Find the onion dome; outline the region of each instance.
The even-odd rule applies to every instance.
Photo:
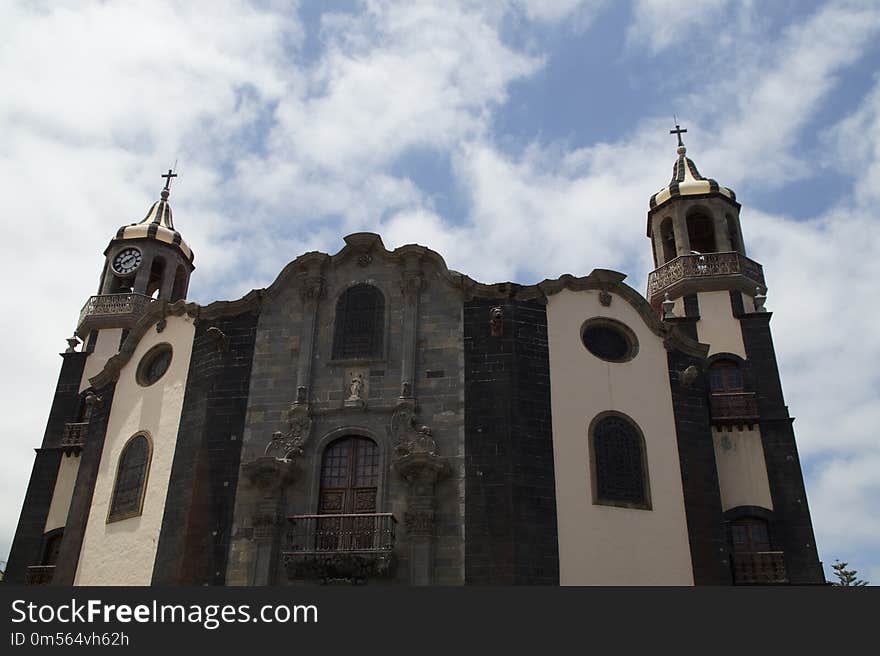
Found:
[[[677,149],[678,157],[674,165],[672,179],[670,183],[652,196],[649,205],[651,211],[673,198],[685,196],[695,196],[718,195],[725,197],[731,201],[736,202],[736,195],[731,189],[721,186],[713,179],[708,179],[701,176],[692,160],[686,157],[686,149],[679,138],[679,145]]]
[[[140,221],[120,228],[116,235],[116,239],[139,239],[143,238],[154,239],[178,246],[191,263],[194,258],[193,252],[183,240],[181,234],[173,228],[172,212],[168,199],[170,191],[167,185],[161,193],[161,199],[153,204],[144,218]]]

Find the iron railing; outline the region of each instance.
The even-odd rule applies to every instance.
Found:
[[[94,327],[110,327],[118,324],[122,327],[132,324],[144,311],[153,299],[148,296],[137,293],[124,293],[120,294],[107,294],[92,296],[87,300],[82,309],[79,318],[77,332],[82,334],[84,330]]]
[[[69,422],[64,425],[61,442],[61,447],[82,447],[85,443],[89,422],[81,422],[71,423]]]
[[[712,421],[758,421],[758,407],[755,392],[731,392],[729,393],[711,393],[710,398],[710,407]]]
[[[764,551],[762,552],[733,552],[734,584],[780,584],[788,582],[784,559],[784,551]]]
[[[723,252],[719,253],[689,254],[679,256],[661,266],[649,274],[648,283],[648,298],[653,299],[662,293],[687,280],[711,277],[742,276],[754,283],[756,287],[765,287],[763,272],[761,265],[737,252]]]
[[[25,584],[28,585],[47,585],[51,583],[54,575],[55,567],[54,565],[46,565],[42,566],[29,566],[26,571]]]
[[[369,513],[367,514],[321,514],[288,516],[289,528],[287,535],[288,551],[298,553],[381,552],[393,551],[395,540],[396,518],[390,513]]]

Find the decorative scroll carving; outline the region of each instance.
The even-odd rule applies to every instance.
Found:
[[[491,336],[495,337],[499,337],[503,335],[503,308],[500,306],[495,306],[490,309],[490,324]]]
[[[284,461],[288,461],[302,455],[304,445],[310,437],[312,421],[307,405],[295,404],[288,410],[288,432],[276,431],[266,448],[265,455]]]
[[[434,523],[434,513],[433,509],[420,509],[407,511],[404,515],[404,523],[408,535],[415,537],[430,537],[433,535]]]
[[[437,454],[436,445],[429,427],[423,425],[418,428],[410,427],[405,438],[397,443],[394,449],[393,460],[393,467],[413,488],[412,493],[416,495],[433,494],[433,485],[449,473],[449,466],[446,460]]]
[[[212,339],[216,352],[226,352],[229,348],[229,341],[227,335],[223,331],[213,325],[212,327],[207,328],[206,335]]]
[[[159,320],[156,324],[156,332],[160,334],[162,333],[167,325],[167,319],[163,317],[163,318]]]
[[[612,299],[612,295],[608,291],[603,289],[599,294],[599,300],[601,305],[607,307],[611,305]]]
[[[357,258],[357,265],[363,268],[371,264],[373,260],[372,255],[366,252],[364,252],[359,254]]]
[[[76,352],[76,348],[81,341],[74,335],[67,339],[68,347],[65,352],[70,353]]]

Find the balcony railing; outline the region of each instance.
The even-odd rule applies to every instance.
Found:
[[[662,295],[695,280],[705,281],[712,278],[721,280],[738,277],[743,279],[751,288],[758,287],[765,287],[764,277],[761,265],[737,252],[723,252],[719,253],[690,254],[679,256],[663,265],[649,274],[648,285],[648,298],[653,302],[662,299]]]
[[[55,569],[55,565],[47,565],[45,566],[29,566],[26,571],[25,584],[28,585],[47,585],[51,583]]]
[[[726,422],[730,423],[741,422],[756,422],[758,418],[758,407],[755,392],[732,392],[730,393],[711,393],[710,398],[710,408],[712,420],[716,422]]]
[[[75,423],[66,423],[62,434],[61,447],[80,447],[84,446],[89,423],[87,422],[77,422]]]
[[[77,333],[83,338],[87,332],[95,328],[124,327],[129,327],[135,323],[153,299],[145,295],[136,293],[98,295],[90,297],[81,310],[77,328]]]
[[[289,550],[295,552],[313,552],[384,551],[392,550],[394,546],[396,520],[391,513],[374,513],[370,514],[348,514],[296,515],[288,518],[290,526],[288,537]]]
[[[788,582],[784,559],[784,551],[766,551],[762,552],[733,552],[734,584],[782,584]]]
[[[288,517],[287,549],[282,556],[290,579],[307,579],[324,581],[364,582],[369,579],[390,576],[393,568],[394,558],[396,519],[391,513],[371,513],[367,514],[336,514],[300,515]]]

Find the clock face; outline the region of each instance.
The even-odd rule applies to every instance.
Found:
[[[141,262],[142,258],[141,252],[136,248],[130,247],[124,249],[117,253],[112,262],[113,269],[117,274],[124,275],[128,275],[137,269]]]

